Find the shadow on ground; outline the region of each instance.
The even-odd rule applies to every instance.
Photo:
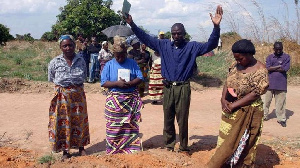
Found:
[[[258,144],[260,145],[257,145],[257,153],[255,163],[256,166],[254,167],[265,168],[271,168],[275,166],[280,164],[280,159],[278,155],[272,148],[272,147],[262,144]]]
[[[271,113],[269,113],[268,117],[269,119],[276,118],[278,118],[276,116],[276,112],[275,111],[277,110],[273,109]],[[286,119],[288,119],[295,114],[294,113],[294,112],[290,110],[286,109]]]

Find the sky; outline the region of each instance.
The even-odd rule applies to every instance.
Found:
[[[259,38],[266,38],[262,30],[266,27],[268,28],[268,37],[275,38],[285,30],[292,32],[296,29],[297,18],[296,7],[293,0],[251,0],[247,1],[241,0],[225,0],[221,1],[205,0],[128,0],[131,4],[131,8],[130,13],[134,21],[138,26],[142,26],[153,34],[158,34],[159,31],[168,32],[173,24],[179,22],[184,24],[187,32],[192,36],[192,40],[201,41],[205,41],[208,39],[213,27],[209,14],[210,12],[214,15],[217,5],[222,5],[224,12],[223,19],[221,23],[221,33],[235,31],[242,35],[243,38],[249,38],[256,36]],[[23,35],[29,33],[38,40],[44,32],[51,31],[51,26],[56,23],[57,19],[56,17],[60,12],[59,8],[67,4],[67,1],[61,0],[0,0],[0,23],[9,28],[12,35],[18,34]],[[112,10],[116,11],[122,9],[123,0],[113,0]]]

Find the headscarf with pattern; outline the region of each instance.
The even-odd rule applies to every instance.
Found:
[[[65,40],[69,39],[70,40],[75,44],[75,41],[73,36],[71,35],[61,35],[61,36],[58,41],[59,45],[60,45],[63,40]]]

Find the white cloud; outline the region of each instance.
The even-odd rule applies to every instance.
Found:
[[[209,14],[210,12],[214,14],[216,7],[220,2],[208,0],[128,0],[131,4],[131,10],[130,12],[136,24],[142,26],[153,34],[157,34],[161,30],[167,32],[174,23],[179,22],[183,23],[187,31],[193,38],[193,40],[206,40],[211,32],[213,25],[210,19]],[[6,25],[11,31],[12,35],[18,34],[31,33],[33,37],[40,38],[43,33],[51,30],[51,26],[55,23],[57,19],[56,17],[59,13],[59,7],[63,6],[67,4],[67,0],[0,0],[0,23]],[[245,22],[250,23],[249,16],[250,16],[259,21],[260,19],[258,15],[257,9],[252,3],[252,1],[236,0],[226,0],[221,2],[224,12],[223,19],[221,23],[221,32],[231,31],[230,21],[234,21],[236,23],[237,29],[242,32],[246,28]],[[295,6],[292,6],[293,2],[289,4],[289,13],[286,12],[286,6],[284,5],[282,0],[257,0],[264,11],[266,20],[271,16],[283,20],[287,18],[294,21],[296,17]],[[112,8],[116,11],[122,9],[123,0],[114,0]]]
[[[6,14],[25,13],[45,13],[49,12],[53,13],[53,11],[57,11],[59,7],[59,5],[65,3],[64,1],[58,0],[0,0],[0,14]]]
[[[131,8],[130,12],[136,24],[142,26],[153,34],[157,34],[157,32],[161,30],[166,32],[170,31],[170,27],[175,23],[180,22],[184,24],[187,31],[190,35],[200,33],[199,25],[201,24],[202,27],[209,28],[211,31],[213,26],[208,13],[212,11],[212,5],[211,1],[207,0],[199,2],[200,1],[194,1],[172,0],[142,0],[144,1],[136,0],[128,0],[131,4]],[[122,4],[123,0],[115,0],[112,8],[116,11],[122,9]],[[213,10],[217,9],[216,8],[217,4],[213,4]],[[198,35],[198,37],[194,36],[193,40],[199,40]]]

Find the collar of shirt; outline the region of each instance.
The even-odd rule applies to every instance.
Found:
[[[185,40],[184,42],[179,45],[181,46],[175,46],[175,44],[173,40],[171,43],[171,46],[175,47],[176,49],[181,48],[183,48],[187,43]]]
[[[273,58],[281,58],[284,54],[283,52],[280,56],[276,56],[273,52]]]
[[[77,54],[75,54],[75,56],[72,61],[72,64],[71,67],[77,60],[78,59],[81,57]],[[60,59],[66,62],[65,57],[64,59],[63,54],[60,54],[58,57],[58,59]]]

